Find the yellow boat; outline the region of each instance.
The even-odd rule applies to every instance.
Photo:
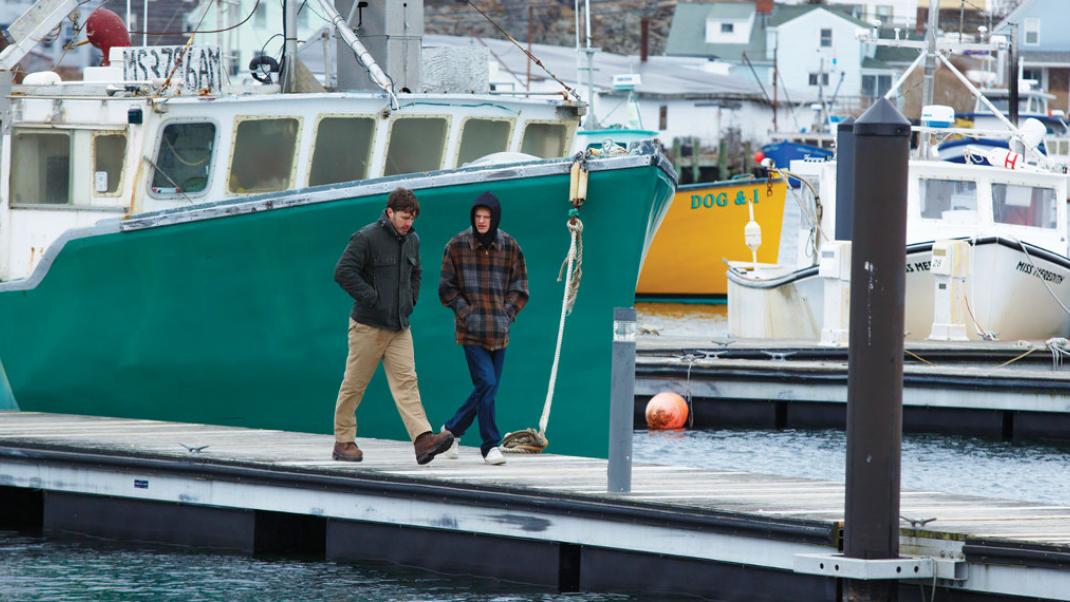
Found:
[[[744,228],[750,218],[748,205],[753,203],[755,221],[761,226],[762,242],[757,254],[758,262],[775,263],[778,257],[787,186],[782,178],[736,180],[680,186],[676,192],[670,208],[655,236],[643,265],[637,287],[637,298],[641,300],[685,300],[723,302],[727,291],[726,266],[722,259],[733,261],[750,261],[753,255],[744,240]]]

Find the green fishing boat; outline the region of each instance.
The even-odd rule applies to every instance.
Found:
[[[398,185],[414,189],[423,207],[417,223],[425,279],[412,320],[420,387],[431,422],[442,423],[466,397],[471,387],[461,350],[454,344],[451,312],[438,303],[436,285],[442,249],[449,238],[467,225],[469,204],[481,191],[492,190],[502,201],[504,227],[523,245],[528,262],[531,300],[513,328],[508,367],[498,399],[499,424],[507,431],[535,425],[541,411],[552,361],[563,290],[557,275],[568,249],[569,159],[382,179],[167,210],[68,232],[50,247],[32,277],[0,284],[0,353],[14,396],[22,410],[156,419],[331,433],[333,405],[344,366],[349,298],[332,280],[333,268],[352,231],[380,216],[388,191]],[[574,310],[567,320],[549,435],[553,452],[598,456],[607,451],[612,307],[632,305],[642,256],[670,200],[675,178],[660,154],[641,153],[590,161],[589,197],[581,210],[584,246],[582,283]],[[358,413],[360,435],[402,439],[406,437],[380,369]]]

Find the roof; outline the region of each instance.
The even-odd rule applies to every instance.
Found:
[[[744,51],[751,60],[765,60],[766,46],[765,28],[761,24],[759,19],[755,21],[748,44],[710,44],[705,42],[707,19],[712,15],[724,17],[723,11],[740,9],[734,7],[742,7],[748,11],[748,16],[754,12],[754,3],[743,3],[699,4],[681,3],[677,4],[666,43],[665,55],[672,56],[712,57],[732,61],[741,61]]]
[[[775,4],[773,11],[764,24],[761,19],[755,19],[748,44],[710,44],[705,42],[706,31],[705,25],[708,18],[745,18],[754,13],[755,6],[753,2],[741,2],[713,4],[677,3],[666,44],[665,54],[671,56],[714,57],[730,61],[741,61],[744,52],[753,63],[766,61],[766,32],[769,27],[778,27],[819,8],[861,27],[870,28],[869,24],[835,8],[823,5],[787,5]]]
[[[638,73],[643,81],[635,90],[639,96],[654,97],[762,99],[762,93],[751,77],[733,76],[707,72],[702,69],[709,61],[662,56],[650,56],[647,63],[641,63],[637,56],[627,56],[599,51],[594,55],[595,87],[604,90],[612,88],[613,75]],[[490,60],[498,62],[504,70],[521,79],[526,75],[528,59],[525,54],[511,42],[506,40],[440,35],[423,35],[423,46],[484,46],[490,51]],[[533,43],[532,52],[549,70],[571,86],[576,86],[576,48]],[[317,31],[299,49],[300,58],[313,73],[323,73],[323,39]],[[531,71],[532,79],[539,82],[548,78],[538,66],[533,66]],[[337,45],[332,42],[328,45],[328,54],[334,55]],[[331,63],[336,64],[332,55]]]
[[[705,72],[699,67],[706,62],[689,61],[673,57],[650,56],[645,64],[636,57],[603,52],[594,55],[595,87],[610,90],[614,74],[639,73],[642,83],[636,87],[636,93],[642,96],[672,96],[705,97],[728,96],[761,98],[761,93],[753,79]],[[512,73],[525,75],[528,61],[526,55],[512,43],[506,40],[438,35],[424,35],[424,46],[446,46],[485,45],[491,52],[491,60],[496,60]],[[532,44],[532,52],[553,73],[570,84],[576,84],[576,52],[574,47]],[[532,67],[532,78],[545,79],[545,74],[536,66]]]
[[[1059,64],[1070,64],[1070,51],[1031,51],[1023,50],[1018,54],[1025,64],[1031,64],[1044,63]]]

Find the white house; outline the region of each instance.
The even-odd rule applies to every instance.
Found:
[[[1051,108],[1066,111],[1070,108],[1070,12],[1067,0],[1023,0],[1021,4],[993,29],[995,33],[1009,34],[1013,32],[1018,45],[1022,78],[1037,81],[1041,89],[1056,96]]]
[[[835,100],[833,108],[848,111],[856,109],[862,94],[862,61],[874,51],[862,45],[856,34],[870,25],[838,9],[816,4],[784,5],[759,0],[752,2],[703,4],[681,3],[677,5],[666,45],[666,56],[697,57],[730,63],[732,74],[758,82],[770,97],[775,97],[778,104],[786,101],[795,105]],[[781,124],[780,129],[807,128],[809,121],[793,115],[787,128]]]
[[[919,0],[826,0],[826,4],[848,13],[857,18],[867,21],[879,21],[882,26],[895,26],[907,28],[911,28],[915,26]],[[810,0],[779,0],[780,4],[792,5],[807,4]],[[921,0],[923,4],[927,6],[926,0]]]

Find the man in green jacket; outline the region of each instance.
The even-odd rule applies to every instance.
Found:
[[[335,460],[360,462],[364,455],[356,444],[356,410],[377,367],[382,362],[395,403],[414,446],[418,464],[425,464],[451,446],[453,437],[449,432],[433,434],[420,399],[409,320],[418,296],[421,277],[418,236],[412,226],[419,212],[419,204],[411,189],[397,188],[389,195],[386,208],[380,219],[363,227],[352,236],[336,267],[335,280],[355,300],[349,322],[347,363],[337,399],[334,421],[335,443],[332,456]]]

